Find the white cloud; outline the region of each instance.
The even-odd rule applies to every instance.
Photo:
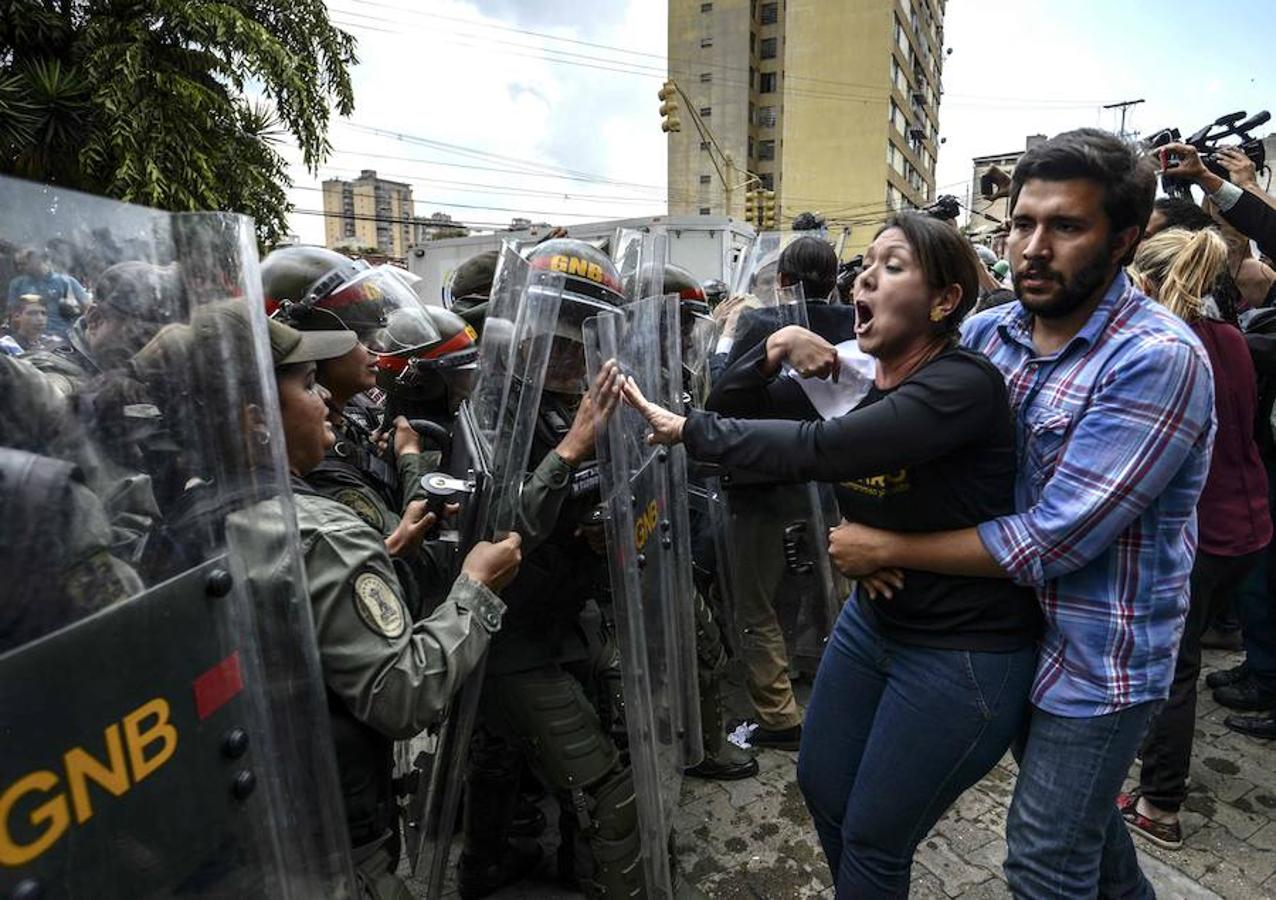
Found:
[[[331,0],[333,21],[357,35],[360,62],[353,72],[356,106],[351,123],[640,185],[644,188],[526,173],[537,167],[422,145],[334,120],[330,138],[336,150],[317,179],[293,165],[297,187],[290,196],[299,209],[322,209],[319,181],[327,177],[351,177],[367,167],[388,178],[412,182],[419,215],[442,209],[462,221],[503,223],[519,213],[553,221],[573,221],[661,212],[664,206],[665,143],[656,111],[657,76],[554,63],[537,57],[540,48],[604,59],[599,63],[571,56],[574,61],[611,68],[662,67],[660,60],[635,55],[625,56],[580,44],[549,41],[507,30],[516,27],[599,44],[630,47],[649,54],[664,54],[665,15],[646,3],[630,3],[610,16],[534,16],[536,4],[518,4],[517,16],[503,0],[432,0],[427,4],[385,0]],[[294,214],[292,225],[305,241],[322,242],[322,217]]]

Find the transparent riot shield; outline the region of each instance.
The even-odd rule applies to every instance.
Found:
[[[622,291],[627,299],[632,302],[641,298],[663,295],[664,267],[667,261],[667,237],[662,227],[642,229],[616,228],[610,243],[612,258],[620,275]]]
[[[683,768],[698,761],[702,754],[699,722],[686,486],[685,457],[646,444],[647,423],[628,406],[617,410],[597,441],[615,619],[621,650],[629,760],[633,769],[646,881],[656,896],[672,896],[668,846],[673,813],[678,802]],[[661,404],[681,409],[680,358],[677,297],[654,297],[629,304],[619,311],[587,321],[584,337],[591,378],[612,358]]]
[[[0,356],[0,661],[0,895],[18,897],[353,897],[355,889],[316,639],[307,600],[251,222],[238,215],[164,213],[28,182],[0,178],[0,244],[25,250],[19,288],[66,325],[65,337],[30,331],[16,336],[21,353]],[[65,300],[82,295],[83,315]]]
[[[827,528],[839,520],[833,487],[812,482],[798,485],[777,485],[763,473],[725,471],[718,480],[715,534],[720,581],[727,599],[723,609],[737,641],[746,647],[754,639],[752,623],[765,600],[756,593],[768,593],[797,670],[813,675],[841,606],[849,591],[849,584],[832,565],[827,553]],[[736,339],[752,343],[790,324],[808,328],[807,309],[800,285],[780,288],[774,269],[790,236],[765,232],[759,236],[737,281],[737,288],[750,288],[757,293],[738,295],[745,300],[731,324]],[[711,380],[725,372],[725,360],[710,368]],[[728,357],[739,356],[750,348],[734,346]],[[786,370],[779,377],[793,377]],[[782,557],[783,566],[772,564]],[[772,485],[764,492],[760,485]]]
[[[564,286],[563,276],[532,271],[512,246],[506,246],[498,262],[480,345],[478,379],[470,398],[461,405],[459,429],[474,460],[478,483],[467,512],[473,517],[462,528],[474,540],[499,538],[516,528],[521,491],[534,437],[536,418]],[[407,802],[405,818],[409,860],[417,876],[425,879],[429,896],[440,896],[449,863],[450,849],[462,797],[466,760],[476,721],[485,665],[480,665],[466,681],[440,725],[397,748],[401,766],[406,758],[417,788]]]

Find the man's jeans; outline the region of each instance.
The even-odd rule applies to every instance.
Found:
[[[1150,722],[1160,705],[1160,701],[1141,704],[1103,717],[1065,718],[1033,708],[1027,737],[1014,748],[1020,771],[1007,820],[1008,857],[1004,868],[1013,896],[1027,900],[1103,898],[1155,898],[1155,893],[1139,869],[1134,843],[1114,802]]]
[[[1023,726],[1030,707],[1027,699],[1036,665],[1036,646],[1002,653],[933,649],[901,644],[883,637],[852,597],[843,608],[822,659],[808,707],[798,764],[798,782],[810,810],[835,881],[837,898],[891,898],[907,896],[913,855],[918,843],[959,795],[982,777],[999,761]]]
[[[1260,554],[1259,561],[1236,594],[1234,606],[1241,623],[1246,665],[1252,678],[1260,687],[1276,693],[1276,594],[1273,590],[1273,577],[1276,573],[1273,557],[1276,553],[1276,539]],[[1268,462],[1269,500],[1272,510],[1276,513],[1276,467]]]

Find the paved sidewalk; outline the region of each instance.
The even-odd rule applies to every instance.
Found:
[[[1276,898],[1276,745],[1230,733],[1221,723],[1228,711],[1214,704],[1203,684],[1189,795],[1182,817],[1186,842],[1180,851],[1164,851],[1136,837],[1145,870],[1161,898]],[[713,898],[833,898],[831,881],[794,778],[795,753],[763,751],[758,777],[729,784],[687,780],[677,821],[677,849],[682,868],[692,881]],[[981,782],[964,795],[919,847],[914,864],[913,898],[988,898],[1009,896],[1000,869],[1005,855],[1004,822],[1016,772],[1009,756]],[[548,859],[536,878],[493,896],[502,900],[555,900],[581,896],[560,887],[553,879],[552,858],[556,840],[552,827],[544,839]],[[1206,672],[1236,664],[1238,655],[1205,651]],[[910,752],[924,752],[923,748],[901,748],[901,765]]]

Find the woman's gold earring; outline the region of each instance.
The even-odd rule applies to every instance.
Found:
[[[930,321],[937,323],[941,321],[945,318],[945,314],[940,307],[933,307],[931,310],[929,315]]]

